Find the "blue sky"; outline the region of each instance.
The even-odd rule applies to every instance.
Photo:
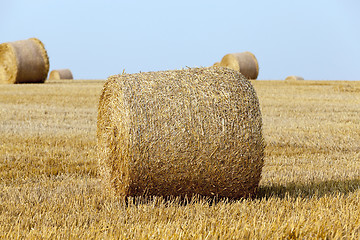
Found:
[[[136,1],[92,0],[0,0],[0,43],[36,37],[44,43],[50,59],[50,69],[71,68],[75,79],[105,79],[111,75],[120,73],[124,70],[128,73],[174,69],[190,67],[210,66],[221,59],[226,53],[249,51],[255,54],[260,65],[259,79],[283,79],[289,75],[299,75],[306,79],[323,80],[360,80],[360,0],[305,0],[299,1],[277,0],[273,1],[263,0],[244,1],[236,0],[208,1],[184,0],[180,1],[158,0],[149,1],[141,0]]]

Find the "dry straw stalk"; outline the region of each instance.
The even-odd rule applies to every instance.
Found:
[[[0,44],[0,83],[43,83],[46,79],[49,69],[49,59],[47,53],[43,44],[39,39],[33,38],[28,39]]]
[[[286,77],[285,80],[288,81],[293,81],[304,80],[304,78],[303,77],[291,75],[291,76]]]
[[[263,165],[264,147],[262,132],[262,121],[258,98],[252,85],[238,72],[227,68],[212,67],[167,71],[117,75],[109,77],[103,88],[99,104],[97,130],[100,172],[105,183],[117,194],[123,196],[155,195],[166,196],[181,196],[197,194],[205,196],[216,196],[233,198],[248,197],[255,193],[260,179]]]
[[[250,52],[240,52],[242,53],[237,53],[227,54],[223,57],[220,63],[220,66],[226,67],[234,70],[239,71],[247,78],[252,80],[257,79],[259,72],[259,67],[258,62],[255,56],[255,55]]]
[[[68,79],[73,79],[73,77],[72,73],[70,69],[60,69],[56,70],[52,70],[49,75],[49,79],[53,80]]]

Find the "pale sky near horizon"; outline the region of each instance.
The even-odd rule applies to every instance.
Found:
[[[108,76],[124,72],[131,73],[205,66],[210,66],[221,59],[226,53],[249,51],[255,54],[260,66],[259,79],[283,79],[289,75],[298,75],[310,80],[360,80],[360,0],[306,0],[298,1],[278,0],[272,1],[260,0],[246,1],[232,0],[214,1],[210,0],[154,1],[70,0],[55,1],[43,0],[0,0],[0,43],[37,37],[44,43],[50,59],[50,69],[71,68],[75,79],[106,79]]]

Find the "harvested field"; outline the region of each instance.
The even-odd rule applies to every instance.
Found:
[[[125,204],[118,199],[103,193],[97,163],[96,136],[97,108],[104,81],[49,81],[44,84],[19,85],[1,85],[0,93],[0,239],[67,239],[71,238],[92,239],[116,238],[125,239],[239,239],[326,239],[360,239],[360,166],[359,162],[360,156],[360,82],[332,81],[251,81],[259,98],[263,121],[263,134],[267,145],[265,149],[265,160],[258,194],[254,199],[236,200],[219,199],[214,202],[207,198],[188,199],[185,203],[175,198],[165,200],[161,197],[147,198],[137,197]]]

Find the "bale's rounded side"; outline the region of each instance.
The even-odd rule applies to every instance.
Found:
[[[258,62],[255,56],[255,55],[250,52],[240,52],[242,53],[237,53],[227,54],[223,57],[220,63],[220,66],[226,67],[234,70],[239,71],[247,78],[252,80],[257,79],[259,72],[259,67]]]
[[[43,83],[46,79],[49,69],[49,59],[47,53],[43,44],[39,39],[34,38],[30,38],[30,39],[4,43],[0,45],[0,83]]]
[[[181,196],[198,194],[205,196],[214,196],[234,198],[248,197],[254,194],[260,181],[264,154],[264,142],[262,134],[262,121],[258,98],[252,85],[238,72],[230,69],[209,67],[180,70],[117,75],[109,77],[103,88],[99,103],[97,129],[100,173],[104,182],[118,195],[125,196],[157,195],[164,196]]]
[[[73,77],[72,73],[70,69],[60,69],[56,70],[52,70],[49,75],[49,79],[52,80],[69,79],[73,79]]]
[[[287,81],[293,81],[304,80],[304,78],[299,76],[292,75],[287,77],[284,79]]]

